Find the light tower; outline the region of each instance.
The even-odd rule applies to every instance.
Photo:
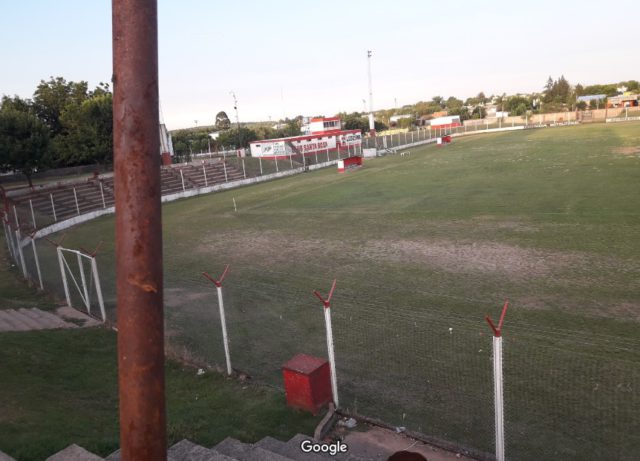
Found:
[[[237,129],[237,136],[236,141],[237,139],[238,144],[235,148],[240,149],[242,148],[242,138],[240,130],[239,118],[237,104],[237,99],[234,91],[230,91],[231,96],[232,95],[234,102],[234,108],[236,117]]]
[[[369,96],[369,121],[370,135],[374,136],[376,135],[374,119],[373,108],[372,82],[371,69],[371,61],[372,51],[368,49],[367,53],[368,63],[368,74]]]

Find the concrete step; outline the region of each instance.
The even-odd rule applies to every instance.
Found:
[[[300,443],[296,443],[282,442],[270,437],[266,437],[256,443],[255,446],[274,452],[296,461],[326,461],[327,457],[319,454],[311,453],[305,453],[301,450]],[[307,439],[314,440],[310,436],[305,438],[300,440],[300,442]]]
[[[285,453],[290,453],[290,458],[298,460],[308,459],[323,460],[332,459],[342,461],[367,461],[366,459],[350,454],[349,452],[345,453],[339,453],[333,456],[326,454],[317,454],[313,453],[308,454],[301,452],[301,445],[303,441],[308,440],[313,442],[317,442],[313,437],[303,434],[295,434],[285,445]],[[295,458],[292,456],[296,451],[304,456]]]
[[[16,461],[16,460],[5,453],[1,451],[0,452],[0,461]]]
[[[60,328],[68,327],[67,323],[55,315],[45,311],[35,308],[21,308],[17,311],[24,316],[29,318],[36,323],[37,326],[32,329],[37,329]]]
[[[98,456],[75,444],[73,444],[68,447],[60,451],[46,459],[46,461],[103,461],[104,458]]]
[[[73,323],[67,322],[52,313],[35,308],[28,309],[22,308],[17,310],[12,309],[0,310],[0,332],[5,331],[25,331],[49,329],[70,328],[77,328],[78,326]]]
[[[233,438],[228,437],[213,448],[218,452],[241,461],[290,461],[292,459],[251,444],[245,444]]]
[[[0,310],[0,331],[26,331],[30,330],[30,326],[26,324],[15,318],[13,314],[14,310],[11,309],[7,310]]]
[[[180,461],[233,461],[234,459],[217,451],[214,449],[208,449],[200,445],[194,443],[184,438],[183,440],[173,445],[168,451],[168,455]]]

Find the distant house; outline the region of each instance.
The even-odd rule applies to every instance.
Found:
[[[637,107],[639,104],[639,94],[631,94],[627,93],[622,95],[617,96],[609,97],[607,101],[607,107],[611,108],[626,107]]]
[[[419,126],[425,126],[429,125],[429,119],[430,121],[433,117],[434,119],[433,115],[423,115],[417,119],[416,124]]]
[[[448,116],[448,111],[446,110],[441,111],[435,112],[432,114],[433,118],[445,117]]]

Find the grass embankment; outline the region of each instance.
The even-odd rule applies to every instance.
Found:
[[[90,329],[0,333],[0,450],[21,461],[40,461],[72,443],[76,443],[95,453],[105,456],[117,449],[119,444],[116,333],[103,327]],[[211,371],[197,377],[197,370],[168,360],[166,369],[167,425],[170,444],[186,438],[209,447],[228,436],[251,442],[268,435],[285,440],[298,432],[311,433],[319,418],[286,408],[283,393],[251,383],[241,383]],[[37,294],[20,279],[16,271],[3,264],[0,270],[0,290],[3,306],[47,308],[56,304],[44,295]],[[1,257],[6,260],[6,246]]]

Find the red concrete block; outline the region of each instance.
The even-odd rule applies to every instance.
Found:
[[[323,359],[303,354],[298,354],[282,366],[287,404],[292,407],[306,410],[315,415],[326,404],[332,401],[332,396],[330,378],[330,369],[328,361]]]

